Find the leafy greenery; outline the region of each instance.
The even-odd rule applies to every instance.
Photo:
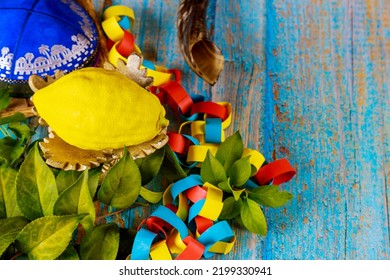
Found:
[[[109,170],[104,178],[102,185],[98,192],[98,198],[103,202],[117,208],[128,208],[134,203],[140,193],[141,185],[141,176],[139,168],[129,154],[128,150],[124,149],[123,157]]]
[[[64,252],[72,238],[74,230],[76,229],[79,223],[87,214],[80,214],[78,215],[49,216],[36,219],[32,221],[24,227],[16,237],[16,246],[19,251],[26,253],[29,259],[54,259],[61,255],[62,252]]]
[[[146,185],[160,175],[162,163],[168,161],[179,170],[180,166],[166,147],[142,159],[134,161],[126,149],[122,158],[103,175],[101,168],[82,171],[67,171],[53,169],[44,162],[37,142],[33,143],[31,139],[34,133],[24,117],[16,115],[0,119],[0,124],[7,124],[9,129],[14,135],[0,139],[0,259],[60,259],[65,260],[88,259],[124,259],[130,252],[134,234],[127,234],[131,231],[114,221],[101,225],[102,217],[107,217],[146,203],[158,203],[162,197],[162,192],[149,189]],[[107,205],[109,212],[101,217],[97,216],[96,206]],[[184,169],[180,176],[185,177]],[[120,251],[119,245],[124,246]],[[172,157],[167,158],[166,153]]]
[[[116,224],[111,223],[107,224],[103,224],[95,227],[82,241],[80,245],[80,255],[82,259],[89,260],[109,260],[116,259],[117,254],[119,247],[119,230]]]
[[[18,205],[15,203],[16,199],[16,188],[14,187],[16,179],[17,171],[9,167],[2,165],[0,168],[0,219],[4,219],[10,217],[21,216],[22,214]]]
[[[151,181],[156,177],[159,171],[165,156],[165,149],[159,149],[147,157],[136,159],[135,161],[139,168],[141,175],[142,180],[141,185],[145,185]]]
[[[18,112],[17,112],[11,116],[5,117],[0,119],[0,125],[6,124],[10,124],[20,122],[22,122],[26,120],[26,118],[22,113]]]
[[[55,204],[53,213],[56,215],[60,215],[81,214],[86,213],[89,214],[80,221],[80,222],[83,227],[87,232],[91,231],[94,225],[95,215],[95,210],[91,195],[89,191],[88,182],[88,170],[85,170],[79,177],[76,182],[64,190],[58,198]]]
[[[200,174],[202,178],[203,182],[208,182],[220,188],[224,193],[223,209],[218,219],[234,220],[251,232],[262,235],[266,235],[267,231],[267,223],[261,206],[266,207],[281,207],[292,198],[292,194],[286,191],[280,191],[278,186],[273,185],[257,186],[252,182],[249,187],[248,181],[254,174],[253,169],[255,168],[251,164],[248,157],[243,157],[244,144],[238,131],[235,134],[227,138],[219,147],[215,157],[208,151],[206,158],[201,167]]]
[[[220,146],[216,154],[216,158],[223,166],[226,172],[228,172],[232,164],[236,161],[240,159],[241,159],[243,153],[244,147],[243,142],[241,136],[239,132],[236,132],[235,134],[225,139],[225,140]]]
[[[177,181],[186,177],[187,175],[186,171],[182,168],[179,162],[175,156],[173,151],[172,150],[169,146],[170,145],[166,145],[165,148],[165,156],[162,163],[160,171],[161,175],[168,181],[172,183],[173,182]]]
[[[126,148],[122,157],[105,173],[99,168],[82,171],[69,171],[59,170],[49,167],[42,158],[38,142],[32,142],[33,131],[24,117],[18,114],[0,120],[0,124],[6,124],[13,135],[0,139],[0,259],[60,259],[64,260],[93,259],[125,259],[130,253],[134,239],[134,229],[125,228],[123,224],[114,219],[101,223],[103,218],[118,214],[135,206],[161,202],[163,191],[147,188],[156,177],[166,185],[186,177],[190,171],[200,173],[203,182],[208,182],[220,188],[223,192],[223,207],[219,219],[233,220],[253,233],[263,235],[267,234],[267,223],[262,207],[281,207],[292,198],[291,194],[274,185],[258,186],[248,182],[255,172],[249,157],[243,157],[244,144],[239,132],[227,138],[220,146],[215,156],[209,151],[200,169],[189,170],[181,166],[175,154],[168,145],[144,158],[134,160]],[[108,212],[99,217],[98,209],[102,208]]]
[[[41,217],[48,216],[53,214],[53,208],[55,203],[58,198],[58,193],[54,175],[45,163],[39,153],[37,145],[36,143],[28,154],[20,168],[16,180],[16,189],[18,205],[26,218],[33,220]]]
[[[0,110],[7,108],[10,103],[10,95],[9,97],[10,89],[8,88],[0,88]]]
[[[214,185],[218,185],[218,183],[222,182],[228,179],[224,168],[222,164],[214,157],[210,151],[208,151],[207,154],[205,161],[202,164],[203,168],[201,168],[201,175],[202,179],[206,182],[208,182]]]
[[[20,231],[27,225],[29,221],[23,217],[11,217],[9,218],[0,220],[0,256],[5,251],[12,242],[14,242]]]
[[[293,197],[292,194],[286,191],[280,191],[278,186],[271,185],[267,185],[260,188],[253,189],[249,191],[249,198],[250,198],[258,203],[268,207],[271,207],[276,208],[282,206],[287,202]]]

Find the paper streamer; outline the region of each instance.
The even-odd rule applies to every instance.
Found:
[[[290,180],[296,173],[295,169],[291,165],[287,159],[279,159],[264,166],[256,173],[255,178],[259,185],[263,185],[268,184],[272,182],[272,184],[277,185],[284,183]]]
[[[201,176],[193,174],[172,184],[166,189],[163,195],[163,205],[158,206],[154,212],[140,225],[135,238],[130,258],[142,260],[150,259],[157,260],[192,260],[212,257],[215,253],[226,254],[232,251],[236,238],[227,221],[217,221],[223,207],[223,191],[217,187],[207,182],[203,182]],[[214,102],[205,100],[204,96],[194,95],[189,95],[181,83],[181,72],[176,69],[170,69],[154,64],[150,61],[144,60],[141,68],[147,68],[147,75],[153,77],[153,85],[148,89],[159,98],[160,102],[169,106],[183,121],[178,132],[168,132],[169,139],[168,143],[180,165],[190,170],[201,166],[209,151],[215,156],[220,146],[225,140],[225,131],[230,125],[232,121],[232,105],[228,102]],[[135,39],[131,32],[131,28],[134,24],[135,18],[133,10],[125,6],[112,6],[104,11],[102,27],[108,38],[109,60],[116,67],[118,59],[127,62],[127,57],[135,52],[141,55],[141,51],[135,43]],[[249,161],[253,167],[253,177],[244,185],[249,188],[255,188],[264,184],[281,184],[291,179],[295,174],[295,170],[286,159],[277,160],[266,164],[265,158],[260,152],[245,147],[242,157],[249,157]]]
[[[107,46],[109,50],[108,57],[109,62],[117,68],[118,59],[127,63],[127,58],[134,52],[141,55],[142,53],[138,46],[135,43],[134,37],[130,30],[135,21],[134,10],[122,5],[112,6],[104,10],[103,17],[102,28],[105,34],[108,38]],[[157,87],[163,85],[171,79],[172,73],[168,71],[165,67],[153,65],[149,61],[142,64],[142,68],[147,68],[147,76],[153,77],[153,82],[152,86]]]
[[[235,241],[235,235],[226,221],[218,221],[219,215],[223,207],[223,191],[209,183],[204,183],[199,175],[191,175],[181,180],[180,180],[169,186],[163,195],[163,205],[160,205],[150,216],[143,225],[149,228],[142,227],[138,232],[134,241],[138,245],[134,245],[131,255],[131,259],[200,259],[202,256],[208,258],[217,253],[227,254],[231,250]],[[182,208],[189,209],[189,211],[181,211]],[[166,206],[171,205],[175,207],[171,209]],[[170,224],[170,229],[165,225]],[[175,213],[172,209],[177,209]],[[151,218],[153,222],[148,222]]]

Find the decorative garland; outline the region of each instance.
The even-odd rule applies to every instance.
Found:
[[[295,175],[295,171],[286,158],[267,163],[262,153],[252,149],[245,148],[239,132],[225,138],[225,130],[231,125],[233,109],[230,103],[206,101],[202,96],[191,97],[181,84],[180,70],[164,68],[144,59],[142,67],[154,80],[149,90],[182,119],[178,132],[170,131],[168,145],[154,149],[152,153],[134,160],[129,149],[121,149],[122,153],[110,155],[113,161],[106,165],[101,162],[89,167],[68,171],[49,162],[42,147],[46,143],[39,138],[46,133],[44,129],[36,123],[36,118],[28,119],[20,112],[0,118],[0,127],[4,137],[0,139],[0,259],[130,259],[135,260],[156,259],[192,259],[209,258],[216,254],[228,254],[234,246],[236,238],[229,221],[233,221],[251,232],[262,235],[267,234],[267,223],[261,207],[281,207],[293,197],[289,192],[280,190],[278,185],[288,181]],[[130,30],[135,21],[134,12],[126,6],[112,6],[105,11],[102,26],[108,39],[108,59],[119,71],[126,66],[118,60],[129,61],[129,66],[139,74],[139,59],[142,55]],[[139,205],[145,206],[144,201],[154,204],[161,203],[139,226],[134,237],[128,229],[119,226],[114,222],[101,223],[102,219]],[[70,145],[54,146],[57,156],[75,156],[75,167],[81,160]],[[164,193],[151,191],[145,187],[159,174],[163,177]],[[0,91],[0,111],[9,108],[11,102],[8,89]],[[102,203],[110,209],[107,215],[97,216],[96,209]],[[148,85],[151,79],[137,76],[142,84]],[[56,81],[37,77],[42,84]],[[132,56],[133,51],[139,56]]]
[[[201,97],[197,100],[192,99],[181,85],[180,70],[153,65],[150,61],[144,61],[143,66],[147,68],[147,76],[152,76],[154,80],[151,90],[160,100],[164,104],[168,104],[174,112],[184,120],[178,132],[168,132],[169,138],[168,144],[182,167],[191,170],[195,173],[203,166],[201,173],[207,173],[207,168],[210,168],[210,173],[214,173],[213,166],[231,173],[230,178],[236,182],[229,182],[226,172],[220,171],[221,181],[212,178],[208,181],[204,181],[204,177],[214,177],[216,174],[202,176],[193,174],[170,185],[163,194],[163,205],[158,207],[139,227],[134,243],[130,259],[137,259],[198,259],[202,257],[208,258],[217,253],[226,254],[232,250],[235,240],[235,235],[226,220],[218,221],[225,204],[225,210],[228,202],[239,205],[240,195],[246,190],[242,186],[252,190],[260,187],[256,184],[263,185],[271,183],[278,185],[288,181],[295,175],[295,171],[286,159],[282,159],[266,164],[264,156],[257,151],[246,148],[239,151],[234,162],[227,163],[230,159],[221,153],[234,147],[228,142],[239,142],[239,134],[235,134],[222,148],[222,152],[218,154],[218,150],[225,141],[225,129],[231,124],[232,114],[231,104],[227,102],[216,102],[206,101]],[[125,60],[133,51],[141,55],[141,51],[135,43],[134,37],[131,32],[131,25],[135,23],[134,11],[126,6],[111,6],[104,11],[102,27],[108,38],[109,58],[110,63],[116,66],[118,59]],[[239,174],[244,166],[252,166],[254,170],[249,170],[249,174]],[[257,233],[265,233],[267,229],[256,229],[248,224],[247,228]],[[254,201],[246,197],[248,207],[259,207]],[[182,133],[184,126],[190,126],[190,134]],[[224,197],[224,192],[233,194],[234,200]],[[213,185],[210,181],[214,181],[218,186]],[[233,184],[239,188],[233,190]],[[252,191],[254,198],[257,191]],[[224,161],[221,165],[217,159]]]

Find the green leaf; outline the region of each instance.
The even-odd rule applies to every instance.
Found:
[[[72,244],[69,244],[65,251],[58,257],[57,256],[56,260],[79,260],[79,258],[78,254],[76,250]]]
[[[40,260],[51,260],[55,259],[65,251],[72,238],[73,234],[79,223],[85,216],[87,214],[83,214],[79,215],[55,216],[50,216],[39,218],[33,221],[26,226],[24,228],[19,234],[16,239],[16,246],[18,250],[28,255],[29,259]]]
[[[59,194],[61,194],[63,191],[76,182],[79,177],[81,173],[79,171],[71,170],[69,171],[61,170],[58,174],[56,178],[57,189]]]
[[[178,161],[169,145],[165,145],[164,148],[165,152],[165,156],[162,165],[160,169],[161,175],[166,179],[171,182],[175,182],[188,176],[187,175],[187,174],[183,169]]]
[[[21,139],[16,140],[15,144],[11,152],[9,161],[9,165],[13,165],[17,162],[22,160],[21,158],[25,150],[25,143],[24,145],[25,140],[24,137],[20,138]]]
[[[72,185],[62,192],[54,206],[53,214],[58,215],[80,214],[87,213],[88,215],[81,220],[81,224],[85,230],[87,232],[91,231],[94,225],[95,217],[95,209],[93,201],[89,191],[88,182],[88,170],[85,170],[73,185]]]
[[[226,180],[227,178],[225,170],[221,163],[214,157],[210,151],[208,151],[205,159],[203,163],[202,164],[200,174],[204,182],[208,182],[214,185],[217,185],[222,182]]]
[[[267,232],[267,225],[265,217],[259,205],[254,201],[248,198],[244,199],[241,205],[240,213],[240,217],[243,224],[245,228],[254,233],[259,234],[265,236]]]
[[[116,208],[127,208],[133,204],[139,195],[141,187],[141,175],[138,167],[125,148],[123,156],[107,173],[98,192],[98,196],[99,200]]]
[[[7,124],[7,123],[20,122],[25,121],[26,119],[25,115],[19,112],[17,112],[11,116],[6,117],[2,118],[0,118],[0,125]]]
[[[236,199],[232,196],[228,196],[223,202],[223,208],[219,217],[219,219],[232,219],[240,215],[241,201],[236,201]]]
[[[8,88],[0,88],[0,110],[2,110],[8,107],[10,103],[10,95],[9,97],[10,89]]]
[[[250,177],[253,177],[255,175],[257,175],[255,174],[259,171],[258,170],[255,166],[251,164],[251,173]]]
[[[241,194],[245,191],[247,190],[243,189],[238,189],[238,190],[233,188],[232,190],[233,196],[237,202],[241,197]]]
[[[56,178],[56,179],[57,188],[60,195],[64,190],[70,186],[75,183],[82,173],[82,172],[77,171],[73,170],[67,171],[61,170],[58,174]],[[89,190],[92,198],[94,198],[98,186],[101,173],[101,171],[98,167],[94,169],[90,169],[89,172],[88,180]]]
[[[245,227],[242,221],[241,216],[242,215],[238,215],[238,216],[234,218],[234,220],[239,226],[244,227]]]
[[[89,191],[92,198],[93,200],[94,198],[99,184],[101,173],[101,169],[99,168],[94,168],[96,169],[91,169],[89,172],[88,181]]]
[[[92,231],[83,238],[80,245],[80,258],[83,260],[115,260],[118,252],[119,246],[119,233],[118,226],[113,223],[108,224],[102,224],[94,227]]]
[[[246,189],[238,189],[238,190],[234,188],[230,185],[230,178],[228,178],[228,179],[218,184],[218,187],[222,190],[227,193],[232,193],[236,201],[237,201],[240,199],[241,195],[245,190]]]
[[[222,182],[221,182],[217,185],[220,189],[224,191],[224,192],[231,193],[233,192],[233,190],[230,184],[230,178],[228,178],[228,179]]]
[[[221,143],[221,144],[216,154],[216,158],[223,166],[226,172],[229,170],[231,165],[237,160],[241,158],[243,153],[244,147],[242,139],[240,133],[237,131],[236,133],[229,137],[225,139],[225,141]]]
[[[228,176],[230,180],[231,185],[237,187],[242,186],[247,182],[251,175],[251,165],[249,161],[249,157],[245,157],[237,160],[232,164],[228,171]]]
[[[29,221],[23,217],[18,216],[20,217],[14,217],[0,220],[0,257],[8,247],[14,241],[21,230],[27,225]]]
[[[151,203],[158,203],[162,198],[162,192],[155,192],[143,187],[141,187],[140,194],[140,196],[146,200],[147,201]]]
[[[11,157],[14,147],[16,146],[18,141],[17,140],[10,137],[7,137],[0,139],[0,164],[3,163],[9,165],[10,165]]]
[[[265,206],[274,208],[282,206],[294,197],[293,196],[292,194],[286,191],[281,191],[279,190],[279,186],[275,185],[264,185],[266,186],[261,186],[249,190],[249,197],[258,203]]]
[[[34,133],[27,124],[18,122],[13,122],[15,123],[10,123],[8,126],[8,128],[14,132],[16,136],[20,138],[29,139]]]
[[[13,217],[16,216],[22,216],[22,213],[19,208],[17,203],[16,194],[16,188],[15,184],[17,173],[14,169],[2,165],[0,168],[0,219]]]
[[[140,184],[145,185],[148,183],[157,176],[165,156],[165,149],[162,148],[157,150],[153,153],[143,158],[137,159],[135,161],[139,168],[141,173],[142,183]]]
[[[37,144],[34,144],[34,147],[29,152],[26,158],[21,166],[16,179],[17,200],[21,211],[25,217],[31,220],[44,216],[48,216],[53,214],[53,207],[58,197],[58,193],[55,178],[49,167],[46,164],[41,157],[38,150]]]

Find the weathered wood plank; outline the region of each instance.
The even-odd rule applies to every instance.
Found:
[[[383,2],[379,2],[375,13],[367,14],[367,3],[360,1],[271,1],[267,9],[267,30],[272,30],[267,40],[267,75],[269,79],[266,93],[268,102],[267,111],[272,117],[266,129],[266,135],[270,151],[275,151],[276,157],[285,156],[287,150],[291,160],[296,164],[298,172],[295,182],[288,185],[298,198],[283,212],[268,213],[276,223],[267,238],[265,245],[265,258],[287,259],[344,259],[376,259],[389,258],[389,232],[386,171],[389,150],[385,146],[383,133],[387,133],[381,116],[389,116],[388,101],[388,90],[382,90],[386,82],[381,72],[360,74],[360,69],[376,65],[375,60],[368,54],[380,51],[380,45],[385,45],[386,37],[379,37],[377,32],[387,27],[378,27],[382,13],[387,14]],[[372,77],[380,73],[380,89],[375,89]],[[381,44],[367,44],[369,35]],[[372,107],[361,104],[362,94]],[[383,57],[375,59],[379,66],[384,63]]]

